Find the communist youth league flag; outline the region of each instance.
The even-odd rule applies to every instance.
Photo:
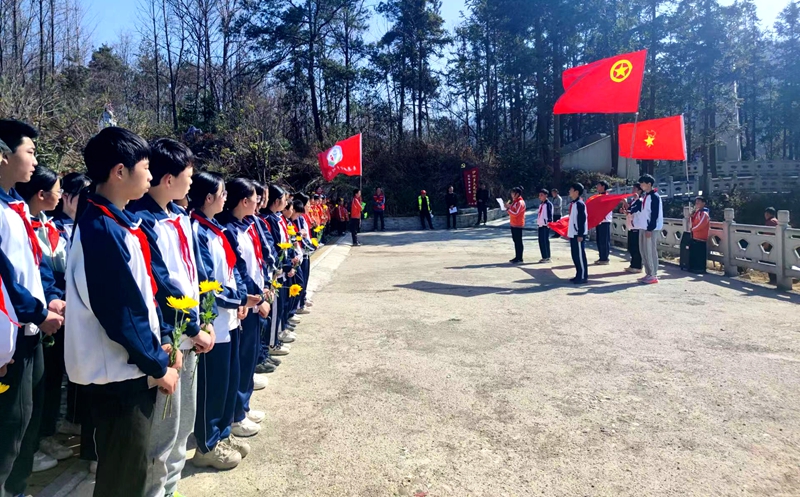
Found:
[[[619,126],[619,156],[628,158],[650,160],[672,160],[683,161],[687,159],[684,120],[683,115],[639,122],[637,124],[624,124]],[[633,137],[633,153],[631,155],[631,141]],[[634,128],[637,135],[633,136]]]
[[[565,92],[555,104],[554,114],[589,113],[633,113],[638,112],[647,51],[644,50],[604,59],[585,65],[566,70],[561,76]]]
[[[592,229],[598,226],[605,218],[623,200],[631,196],[633,194],[606,194],[604,195],[594,195],[586,200],[586,204],[588,228]],[[563,237],[567,237],[569,222],[569,216],[564,216],[557,221],[549,223],[548,227]]]
[[[336,143],[335,146],[317,155],[322,175],[325,180],[329,182],[338,174],[344,174],[350,176],[360,176],[362,173],[362,135],[358,134],[345,140]]]

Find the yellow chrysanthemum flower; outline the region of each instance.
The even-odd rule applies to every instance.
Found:
[[[292,244],[290,243],[279,243],[278,246],[280,248],[283,250],[286,250],[292,247]]]
[[[302,289],[301,285],[295,284],[289,287],[289,296],[291,297],[295,297],[299,295],[302,290]]]
[[[287,228],[287,231],[290,236],[295,236],[297,233],[294,226],[293,225],[289,225]]]
[[[324,225],[320,225],[315,228],[314,229],[315,233],[319,233],[323,231],[325,228],[325,226]]]
[[[316,247],[320,244],[319,243],[318,239],[314,238],[311,241],[312,245]]]
[[[222,285],[217,281],[214,280],[210,281],[207,280],[200,283],[200,294],[204,294],[212,291],[216,293],[222,293],[223,289]]]
[[[303,239],[301,235],[297,235],[295,239],[296,239],[297,242],[302,242]]]
[[[8,390],[9,390],[10,386],[11,385],[0,383],[0,395]]]
[[[284,286],[276,280],[274,280],[271,285],[272,285],[273,288],[278,289],[282,288]]]
[[[188,310],[199,306],[199,302],[191,297],[185,296],[178,298],[170,296],[167,299],[167,305],[172,308],[180,311],[185,312]]]

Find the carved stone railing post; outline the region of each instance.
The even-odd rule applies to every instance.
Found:
[[[787,266],[789,258],[788,250],[786,246],[786,230],[789,228],[790,214],[788,210],[780,210],[777,217],[778,221],[778,225],[776,228],[776,242],[774,250],[776,250],[777,262],[776,268],[777,286],[780,290],[788,291],[792,289],[792,278],[787,273]]]
[[[724,214],[723,231],[726,242],[724,247],[723,260],[725,275],[733,277],[738,275],[738,269],[735,263],[734,248],[736,245],[734,238],[734,227],[735,223],[734,218],[734,209],[730,208],[724,208]]]

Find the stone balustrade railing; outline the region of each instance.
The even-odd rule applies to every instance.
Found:
[[[724,222],[712,222],[707,245],[709,260],[718,262],[722,265],[727,276],[738,276],[738,268],[749,268],[776,275],[778,288],[784,290],[791,290],[793,278],[800,278],[800,230],[789,227],[789,211],[778,211],[778,227],[736,224],[733,209],[724,209]],[[659,255],[680,256],[680,240],[683,234],[689,227],[691,210],[687,205],[684,209],[684,219],[664,218],[664,228],[657,234]],[[612,239],[624,246],[627,242],[626,218],[621,214],[614,214],[612,225]]]

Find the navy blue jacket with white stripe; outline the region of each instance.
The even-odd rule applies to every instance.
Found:
[[[160,378],[167,372],[168,356],[161,347],[162,317],[154,295],[146,261],[138,238],[131,231],[139,228],[141,221],[131,213],[122,211],[102,196],[91,194],[85,211],[76,224],[66,272],[66,291],[70,299],[65,322],[65,364],[70,380],[80,385],[101,385],[116,391],[150,389],[147,377]],[[109,217],[93,203],[106,208],[115,218]]]
[[[569,217],[568,238],[585,237],[588,235],[588,225],[587,208],[585,203],[580,197],[577,199],[572,201],[570,205]]]
[[[250,227],[250,223],[246,220],[239,220],[228,211],[217,214],[217,221],[226,229],[224,233],[237,256],[236,268],[239,273],[248,295],[262,295],[264,290],[263,285],[254,278],[255,272],[250,270],[253,263],[252,258],[252,248],[244,244],[248,243],[252,244],[247,231]],[[249,265],[246,258],[251,259]]]

